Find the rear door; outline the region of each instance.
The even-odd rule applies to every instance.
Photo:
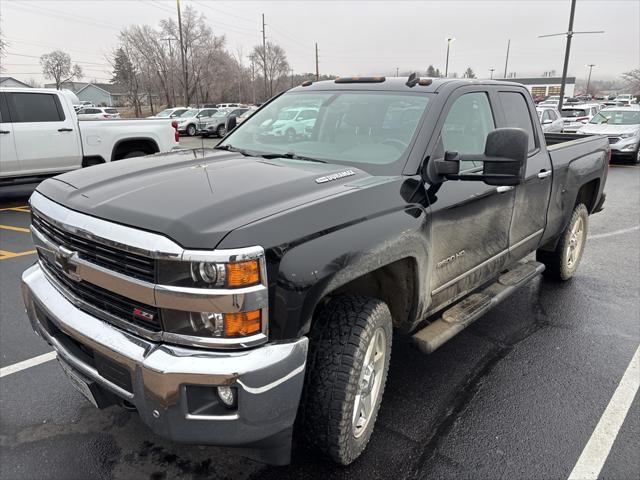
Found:
[[[516,187],[514,213],[510,231],[510,256],[512,260],[518,260],[537,248],[546,224],[546,219],[552,181],[552,169],[550,159],[542,138],[541,130],[537,126],[537,119],[531,114],[535,110],[528,96],[521,89],[508,90],[502,89],[498,93],[498,97],[502,110],[504,121],[504,127],[515,127],[523,129],[529,136],[529,151],[526,166],[524,182]]]
[[[74,117],[65,114],[59,98],[55,93],[25,92],[7,93],[7,101],[12,121],[16,148],[22,175],[56,173],[80,167],[82,156],[78,128]]]
[[[429,248],[433,257],[431,277],[432,309],[452,301],[496,275],[503,269],[508,257],[509,232],[515,197],[515,188],[491,186],[479,181],[445,181],[430,198],[432,243]],[[499,125],[499,107],[495,109],[495,97],[487,90],[479,86],[458,89],[449,98],[436,127],[439,135],[435,148],[429,155],[430,159],[444,158],[444,151],[453,151],[463,154],[483,154],[487,135]],[[460,163],[460,172],[469,173],[482,171],[482,163],[465,161]]]
[[[20,174],[20,168],[14,138],[13,126],[10,120],[5,94],[0,92],[0,177],[8,177]]]

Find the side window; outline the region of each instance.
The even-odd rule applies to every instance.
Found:
[[[9,96],[9,104],[11,116],[14,123],[35,122],[56,122],[63,121],[65,118],[62,108],[56,95],[43,93],[11,93]]]
[[[466,93],[454,101],[448,113],[441,131],[441,140],[444,151],[455,151],[461,154],[480,154],[484,153],[486,138],[489,133],[495,129],[495,123],[487,94],[483,92]],[[469,170],[481,165],[479,162],[463,161],[460,166],[460,171]]]
[[[501,101],[506,121],[508,126],[513,127],[522,128],[529,135],[529,152],[533,151],[536,147],[534,130],[529,111],[529,108],[523,95],[517,92],[499,92],[499,96]]]
[[[551,119],[550,112],[551,114],[550,110],[544,110],[542,120],[544,122]]]
[[[549,119],[552,121],[555,121],[557,118],[555,111],[551,110],[548,110]]]

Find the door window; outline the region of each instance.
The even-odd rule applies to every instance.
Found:
[[[557,118],[557,117],[556,113],[552,110],[548,110],[547,113],[548,111],[549,118],[551,121],[555,121]]]
[[[500,92],[499,94],[505,116],[506,124],[510,127],[522,128],[528,134],[529,140],[529,152],[533,151],[536,147],[536,142],[533,125],[529,111],[529,108],[523,95],[517,92]]]
[[[11,114],[12,119],[14,123],[31,122],[56,122],[63,121],[65,118],[61,105],[56,95],[43,93],[12,93],[8,95]]]
[[[463,154],[480,154],[484,152],[487,135],[495,129],[495,123],[487,94],[483,92],[465,93],[453,103],[442,128],[441,139],[444,151],[453,151]],[[469,170],[481,166],[481,162],[462,161],[460,165],[460,171]]]

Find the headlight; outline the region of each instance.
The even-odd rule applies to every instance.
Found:
[[[637,136],[638,136],[638,131],[630,133],[624,133],[620,135],[622,139],[623,138],[631,138]]]
[[[256,259],[234,262],[193,261],[189,262],[173,261],[159,261],[159,279],[161,284],[168,285],[198,288],[226,288],[230,289],[254,286],[261,282],[261,275],[259,261]]]

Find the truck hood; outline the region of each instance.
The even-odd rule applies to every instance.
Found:
[[[578,130],[581,133],[590,134],[615,135],[620,135],[630,133],[636,133],[640,129],[640,125],[620,125],[598,124],[588,124]]]
[[[230,231],[249,223],[347,190],[349,181],[370,176],[361,170],[333,164],[325,164],[283,159],[269,160],[247,157],[234,153],[197,149],[124,160],[67,173],[41,183],[37,190],[54,201],[74,210],[114,222],[163,234],[187,248],[205,245],[215,248]],[[350,172],[348,176],[337,175],[320,184],[315,179],[346,171]]]

